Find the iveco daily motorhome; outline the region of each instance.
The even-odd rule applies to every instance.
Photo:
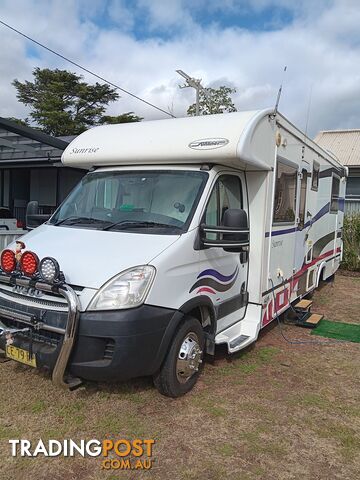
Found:
[[[55,383],[72,388],[82,379],[100,380],[122,380],[150,374],[161,393],[175,397],[190,391],[199,376],[205,353],[212,355],[217,344],[226,344],[230,354],[257,340],[260,329],[336,271],[342,256],[342,229],[346,170],[332,156],[306,137],[280,114],[267,110],[96,127],[80,135],[67,147],[62,157],[63,164],[90,170],[47,222],[23,236],[18,244],[11,244],[1,255],[0,290],[0,346],[9,358],[51,371]]]

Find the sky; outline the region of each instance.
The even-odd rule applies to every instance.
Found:
[[[191,88],[179,89],[183,79],[174,71],[180,68],[193,77],[201,79],[204,86],[215,87],[225,85],[236,89],[233,100],[237,110],[250,110],[273,107],[281,82],[283,87],[279,110],[301,129],[313,137],[319,130],[360,128],[360,0],[79,0],[0,0],[0,19],[65,56],[178,117],[185,116],[187,107],[194,102],[195,92]],[[33,68],[60,68],[83,74],[86,81],[94,83],[96,79],[0,25],[0,116],[25,118],[30,110],[16,100],[16,89],[10,84],[15,78],[21,81],[31,80]],[[147,120],[165,118],[166,115],[122,93],[121,98],[109,106],[107,114],[115,115],[131,111]]]

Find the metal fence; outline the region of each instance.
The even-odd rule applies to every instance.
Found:
[[[14,218],[15,218],[20,221],[25,225],[26,221],[26,207],[14,207],[13,212]],[[39,206],[39,214],[52,214],[55,212],[56,208],[57,207],[49,206]]]
[[[0,251],[7,247],[7,245],[11,243],[17,238],[23,235],[28,232],[26,230],[22,230],[18,229],[20,230],[12,230],[14,231],[9,230],[5,231],[1,230],[0,233]]]

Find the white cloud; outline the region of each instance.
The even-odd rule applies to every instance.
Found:
[[[1,4],[1,19],[130,91],[180,116],[185,115],[187,106],[195,99],[192,89],[178,89],[183,80],[174,71],[179,68],[202,80],[204,85],[226,84],[237,89],[234,99],[238,109],[263,108],[274,105],[278,89],[282,79],[284,65],[288,66],[279,109],[301,128],[305,127],[310,92],[312,88],[309,133],[313,136],[319,129],[360,127],[359,111],[360,97],[360,11],[355,0],[321,1],[300,0],[296,2],[281,0],[256,0],[250,3],[254,15],[268,8],[287,8],[294,18],[290,24],[267,31],[250,31],[243,27],[220,28],[218,23],[204,27],[196,23],[192,14],[191,2],[197,15],[202,7],[214,12],[226,9],[235,15],[239,10],[249,9],[249,2],[230,0],[197,1],[173,0],[165,3],[159,0],[138,0],[130,10],[129,2],[114,0],[106,3],[100,0],[87,1],[55,0],[44,2],[33,0],[3,0]],[[30,43],[0,25],[0,38],[2,46],[0,53],[0,116],[26,116],[27,109],[17,102],[11,82],[14,78],[31,79],[31,71],[35,66],[64,68],[81,73],[72,66],[44,51],[36,50],[38,57],[28,57]],[[122,98],[108,109],[111,114],[132,111],[148,119],[165,116],[122,93]],[[136,27],[145,21],[152,36],[141,37]],[[86,74],[85,78],[92,82],[97,80]],[[160,29],[168,33],[160,37]]]

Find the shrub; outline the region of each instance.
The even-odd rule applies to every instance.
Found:
[[[355,214],[347,215],[344,218],[343,234],[344,250],[344,255],[342,265],[343,268],[354,271],[360,271],[360,212]]]

